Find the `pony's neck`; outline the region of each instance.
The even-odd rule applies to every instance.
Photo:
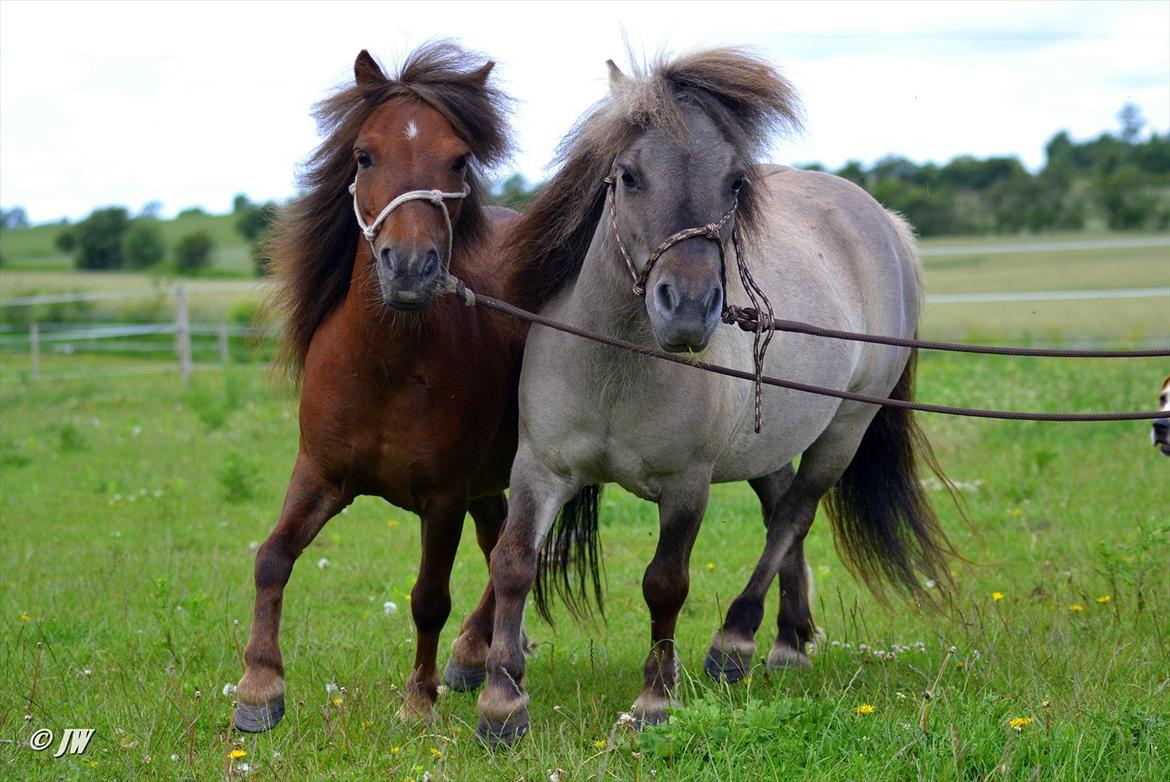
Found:
[[[599,222],[579,274],[569,289],[567,303],[577,323],[589,325],[605,333],[639,343],[652,342],[653,338],[643,300],[632,292],[633,281],[613,235],[610,223],[604,219]]]

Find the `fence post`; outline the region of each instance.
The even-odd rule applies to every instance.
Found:
[[[182,382],[185,388],[188,382],[192,367],[192,350],[187,295],[184,285],[180,284],[175,288],[176,298],[176,351],[178,355]]]
[[[39,324],[33,321],[30,325],[30,331],[29,335],[30,341],[31,365],[31,376],[33,380],[40,380],[40,357]]]
[[[222,364],[226,366],[230,363],[228,328],[227,324],[220,324],[218,331],[218,340],[220,359]]]

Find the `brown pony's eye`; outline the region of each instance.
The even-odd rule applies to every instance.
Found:
[[[357,154],[357,159],[358,163],[361,168],[368,168],[372,163],[370,156],[365,151],[359,150]]]
[[[465,171],[468,164],[468,156],[465,155],[458,158],[451,167],[452,171],[456,173],[462,173]]]

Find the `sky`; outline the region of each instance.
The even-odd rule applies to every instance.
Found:
[[[147,201],[162,201],[164,216],[192,206],[225,213],[238,192],[257,200],[285,200],[295,192],[295,168],[320,141],[310,115],[311,105],[351,78],[354,56],[366,47],[390,70],[417,44],[437,37],[452,37],[496,60],[499,84],[518,101],[514,117],[518,154],[498,175],[519,171],[532,182],[545,178],[559,138],[607,89],[605,59],[613,58],[628,71],[627,42],[637,57],[729,44],[751,46],[777,64],[802,95],[806,116],[804,132],[775,142],[770,160],[792,164],[819,162],[835,169],[853,158],[869,165],[889,153],[941,164],[958,155],[1016,155],[1033,171],[1043,165],[1043,146],[1058,129],[1084,140],[1117,128],[1116,112],[1127,102],[1136,103],[1152,129],[1170,130],[1170,1],[1138,2],[588,2],[332,2],[91,2],[75,3],[4,0],[0,4],[0,205],[24,207],[32,222],[82,218],[97,206],[119,204],[138,212]]]

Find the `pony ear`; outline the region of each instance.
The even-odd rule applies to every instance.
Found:
[[[608,71],[610,90],[615,93],[621,90],[629,81],[629,77],[621,71],[619,67],[611,59],[606,61]]]
[[[363,49],[356,58],[354,65],[355,82],[360,88],[368,89],[382,86],[387,80],[381,68],[367,50]]]
[[[485,64],[471,73],[469,77],[477,83],[480,89],[485,89],[489,77],[495,65],[495,61],[488,60]]]

